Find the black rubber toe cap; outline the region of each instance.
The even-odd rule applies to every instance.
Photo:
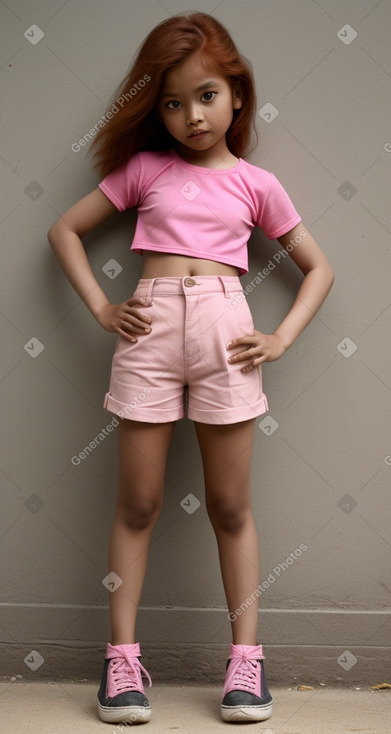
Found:
[[[102,706],[107,707],[123,707],[142,706],[147,709],[151,707],[146,696],[140,692],[134,691],[130,691],[119,694],[113,698],[99,698],[99,702]]]
[[[255,695],[248,692],[238,690],[234,690],[227,693],[224,698],[222,702],[222,706],[258,706],[270,704],[272,702],[272,698],[269,693],[265,698],[261,698]]]

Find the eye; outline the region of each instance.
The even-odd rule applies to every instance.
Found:
[[[180,105],[180,103],[179,102],[175,100],[170,100],[165,106],[169,109],[174,110],[179,109]]]
[[[216,92],[208,91],[209,92],[205,92],[202,96],[203,101],[208,102],[212,101],[216,95]]]

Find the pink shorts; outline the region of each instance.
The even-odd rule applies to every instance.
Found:
[[[198,422],[210,424],[230,424],[254,418],[268,410],[267,397],[263,394],[261,365],[245,374],[241,370],[245,363],[229,364],[227,360],[237,350],[227,350],[227,344],[236,337],[254,333],[253,320],[239,278],[235,276],[196,276],[192,277],[171,277],[140,280],[134,294],[142,298],[146,304],[152,304],[144,311],[152,318],[151,333],[139,337],[135,344],[119,336],[113,359],[109,392],[105,395],[104,407],[122,418],[155,423],[171,422],[185,417]]]

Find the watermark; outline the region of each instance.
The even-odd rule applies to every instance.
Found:
[[[145,702],[139,705],[146,707],[145,714],[140,707],[137,714],[133,712],[128,717],[126,720],[117,725],[116,729],[112,729],[111,734],[122,734],[126,731],[125,727],[131,726],[135,723],[143,723],[148,721],[150,717],[149,703]]]
[[[36,337],[32,337],[24,346],[24,350],[33,358],[36,358],[44,350],[44,346],[40,340]]]
[[[188,514],[192,514],[200,507],[201,503],[196,496],[190,493],[180,501],[180,505]]]
[[[109,424],[104,428],[97,435],[78,455],[74,455],[71,459],[71,463],[75,466],[79,466],[83,460],[87,458],[105,439],[109,435],[110,435],[119,424],[116,416],[114,416]],[[136,407],[145,400],[146,396],[150,394],[151,390],[147,387],[144,387],[137,395],[133,397],[132,401],[125,406],[125,408],[119,410],[117,414],[119,418],[123,418],[131,416]]]
[[[259,116],[266,122],[271,123],[279,114],[279,110],[270,102],[266,102],[258,111]]]
[[[124,107],[126,103],[130,101],[152,78],[147,74],[130,88],[128,92],[123,93],[115,102],[111,107],[85,135],[78,141],[71,145],[71,150],[77,153],[93,139],[100,129],[101,129]]]
[[[279,423],[269,414],[263,419],[261,421],[258,426],[262,431],[265,435],[269,436],[273,434],[279,427]]]
[[[244,300],[246,295],[252,292],[261,282],[265,280],[281,261],[287,257],[307,236],[307,231],[301,230],[299,234],[295,236],[295,238],[290,240],[286,248],[277,251],[262,270],[257,272],[256,276],[243,288],[243,292],[238,293],[235,297],[230,298],[227,303],[228,307],[232,309],[236,308],[237,304]]]
[[[232,623],[240,616],[279,578],[283,572],[287,571],[302,555],[307,550],[307,546],[302,543],[295,551],[291,552],[289,556],[283,561],[273,568],[273,571],[269,573],[267,577],[243,603],[233,612],[228,613],[228,618]]]
[[[113,258],[112,258],[103,265],[102,270],[110,279],[115,279],[123,270],[122,266]]]
[[[37,495],[33,493],[25,500],[24,505],[29,511],[33,514],[37,513],[43,506],[44,504],[41,498]]]
[[[350,650],[346,650],[337,658],[337,662],[344,670],[348,671],[357,664],[357,659],[354,654],[349,651]]]
[[[356,351],[358,347],[356,343],[349,337],[345,337],[337,346],[338,351],[346,358],[349,358]]]
[[[110,572],[102,581],[102,583],[110,592],[114,592],[115,591],[121,586],[123,582],[121,578],[114,572]]]
[[[349,45],[356,39],[358,34],[355,30],[350,24],[347,24],[337,31],[337,36],[345,45]]]
[[[86,446],[84,448],[79,454],[72,457],[71,462],[74,466],[80,465],[82,461],[88,457],[105,439],[109,434],[113,432],[114,428],[119,425],[119,421],[114,417],[110,423],[106,427],[101,429],[100,433]]]
[[[357,505],[357,501],[349,494],[345,494],[337,503],[338,507],[346,514],[350,513]]]
[[[135,713],[130,714],[130,715],[128,720],[123,722],[116,727],[116,729],[112,729],[112,734],[121,734],[125,731],[125,727],[131,726],[132,725],[139,720]]]
[[[337,190],[339,194],[345,201],[349,201],[358,191],[352,182],[347,180],[340,185]]]
[[[33,671],[36,671],[45,661],[42,655],[36,650],[32,650],[24,659],[24,663]]]
[[[41,28],[37,24],[33,24],[24,32],[24,36],[32,45],[36,45],[45,35]]]
[[[128,417],[132,414],[134,409],[141,403],[145,400],[146,396],[150,394],[151,392],[150,388],[145,387],[137,394],[139,395],[134,396],[130,403],[127,404],[125,408],[118,411],[118,416],[121,418]]]

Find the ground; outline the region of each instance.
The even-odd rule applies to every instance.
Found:
[[[218,686],[193,686],[155,685],[147,692],[153,709],[150,722],[136,727],[139,732],[143,731],[147,734],[163,734],[177,731],[181,734],[212,734],[231,730],[238,734],[245,731],[249,734],[348,734],[355,732],[362,734],[391,734],[391,690],[372,691],[364,687],[356,689],[317,687],[308,691],[299,691],[294,688],[273,688],[274,708],[272,718],[267,721],[248,724],[229,724],[221,721],[219,709],[221,692]],[[83,681],[65,682],[27,682],[17,679],[3,681],[0,685],[0,698],[2,702],[1,731],[17,734],[87,734],[100,732],[110,734],[122,734],[129,731],[131,727],[102,723],[97,716],[96,709],[97,684]]]

